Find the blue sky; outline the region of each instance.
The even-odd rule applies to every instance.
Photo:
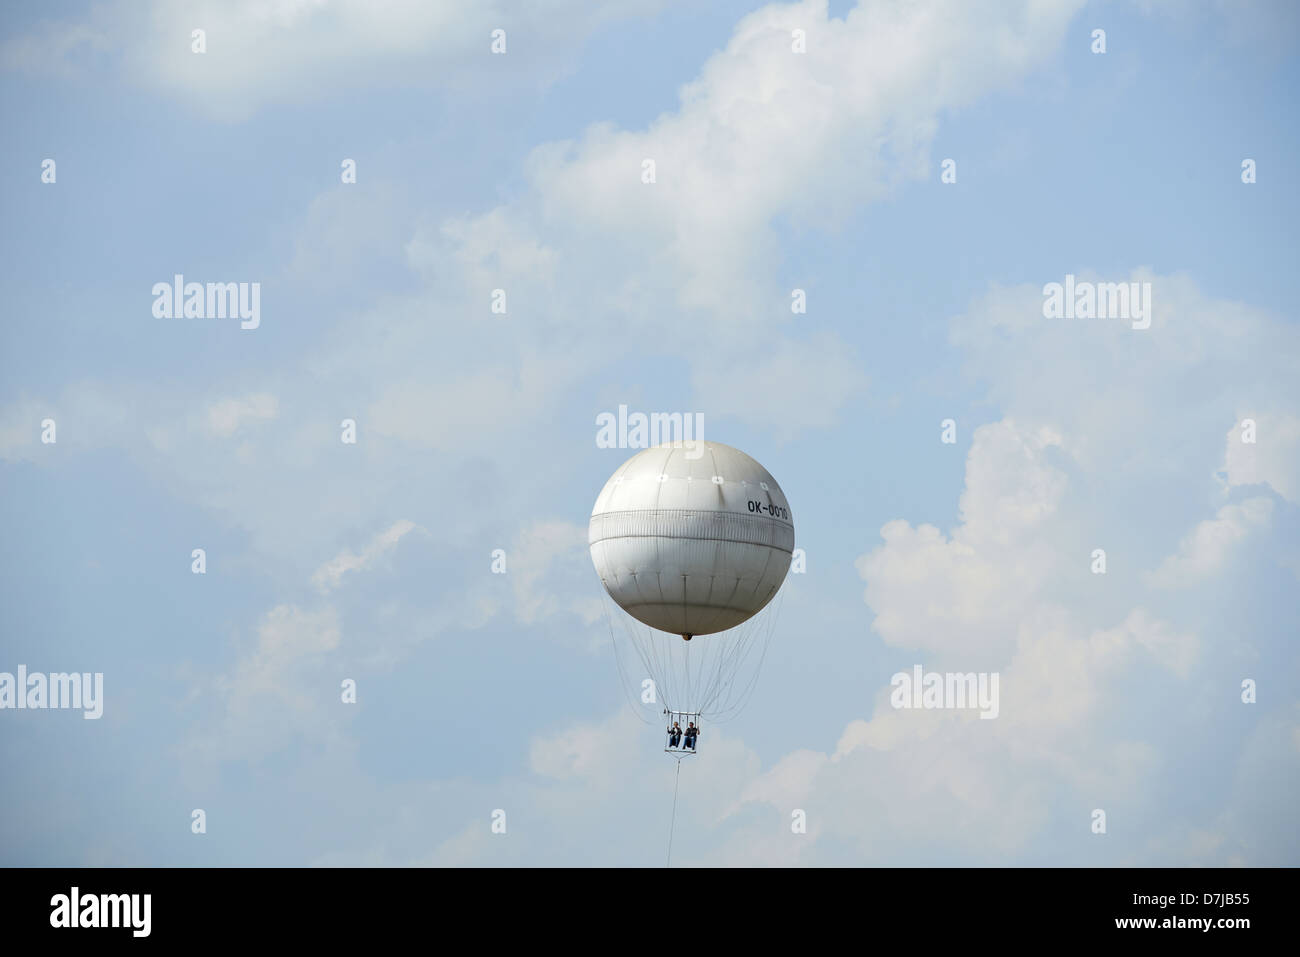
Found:
[[[69,3],[3,11],[3,341],[0,350],[0,670],[104,672],[104,718],[54,711],[0,711],[0,844],[5,864],[660,864],[666,840],[673,767],[622,695],[585,539],[591,503],[629,451],[596,447],[596,415],[619,408],[702,413],[707,437],[744,449],[776,475],[790,501],[808,572],[788,578],[763,675],[745,713],[709,734],[707,753],[683,772],[674,864],[1297,864],[1300,666],[1296,649],[1300,457],[1295,299],[1298,14],[1286,3],[712,3],[537,4]],[[889,677],[913,667],[1001,675],[1000,718],[892,709]],[[1043,319],[1042,286],[1065,278],[1151,282],[1154,323]],[[260,282],[262,323],[154,318],[151,288],[178,273],[198,282]],[[488,311],[494,288],[508,291],[507,316]],[[207,574],[191,574],[191,549],[206,549]],[[342,679],[357,681],[357,704],[339,702]],[[656,183],[640,183],[642,158],[657,160]],[[790,313],[794,288],[807,290],[808,313]],[[1106,575],[1089,571],[1093,549],[1107,550]],[[340,442],[342,419],[357,421],[357,443]],[[494,548],[507,551],[508,573],[491,574]],[[792,810],[806,811],[808,833],[791,834]]]

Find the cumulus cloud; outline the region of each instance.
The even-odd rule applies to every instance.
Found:
[[[1167,557],[1151,575],[1151,583],[1157,587],[1168,588],[1189,587],[1222,570],[1228,562],[1232,549],[1246,538],[1252,529],[1267,526],[1273,512],[1273,500],[1257,496],[1241,503],[1222,507],[1213,519],[1202,521],[1182,540],[1176,553]]]
[[[1229,488],[1243,485],[1266,484],[1292,503],[1300,502],[1300,418],[1283,412],[1260,415],[1243,414],[1226,435],[1222,472],[1223,478]],[[1251,441],[1244,441],[1248,429],[1247,419],[1250,423]]]
[[[1025,429],[1008,420],[977,428],[967,462],[966,485],[960,501],[962,522],[948,539],[933,525],[912,526],[902,519],[889,522],[880,530],[885,544],[860,557],[854,564],[867,584],[865,598],[876,613],[874,628],[888,644],[937,652],[1006,647],[1014,641],[1019,613],[1061,562],[1044,531],[1059,507],[1067,482],[1064,472],[1047,458],[1047,450],[1058,447],[1061,439],[1047,428]]]
[[[509,411],[539,418],[565,389],[635,349],[641,356],[658,342],[691,343],[687,358],[699,410],[777,429],[783,437],[833,424],[838,411],[867,386],[860,361],[833,331],[807,337],[791,334],[788,292],[771,278],[779,261],[780,222],[823,228],[925,171],[939,114],[1013,83],[1050,55],[1071,17],[1075,5],[890,4],[862,6],[841,19],[830,17],[824,0],[764,7],[740,21],[728,42],[680,92],[678,105],[639,130],[597,122],[573,140],[546,143],[532,151],[525,164],[525,186],[510,201],[478,213],[423,224],[404,248],[407,262],[436,284],[436,301],[385,331],[385,350],[445,354],[449,331],[467,352],[511,355],[524,374],[456,368],[395,371],[371,414],[385,434],[437,448],[473,448],[477,435],[512,425]],[[495,288],[508,296],[508,318],[488,313]],[[805,31],[808,53],[792,53],[791,34]],[[429,313],[457,318],[455,325],[430,326]],[[455,402],[457,417],[428,415]],[[654,161],[654,181],[643,181],[646,160]]]
[[[530,161],[530,176],[538,201],[531,213],[550,225],[601,237],[665,277],[680,308],[705,311],[733,326],[766,311],[753,282],[777,256],[775,221],[782,216],[799,225],[835,223],[898,183],[924,174],[939,112],[967,104],[1020,78],[1053,50],[1078,4],[864,4],[840,20],[829,17],[825,0],[765,7],[741,19],[725,48],[706,61],[698,77],[681,90],[679,107],[638,132],[596,124],[578,140],[539,147]],[[808,53],[792,53],[792,33],[803,30]],[[653,186],[641,181],[644,161],[656,164]]]
[[[1238,546],[1250,533],[1266,534],[1277,505],[1262,496],[1222,505],[1212,520],[1197,520],[1151,574],[1140,574],[1129,553],[1143,538],[1142,528],[1119,529],[1108,503],[1120,498],[1178,503],[1178,515],[1189,516],[1212,491],[1224,417],[1237,408],[1242,391],[1263,397],[1291,387],[1285,369],[1297,359],[1296,337],[1273,317],[1243,305],[1208,301],[1188,278],[1138,270],[1132,275],[1153,283],[1157,308],[1149,341],[1122,339],[1140,332],[1096,323],[1055,324],[1042,317],[1040,288],[993,289],[952,324],[952,338],[1006,415],[973,433],[957,525],[947,536],[935,526],[892,520],[881,531],[883,542],[857,559],[877,633],[890,645],[916,650],[920,662],[965,672],[975,662],[1000,674],[1001,708],[998,720],[982,721],[966,711],[894,711],[881,691],[873,717],[850,722],[833,752],[792,754],[745,788],[745,799],[787,807],[796,802],[822,808],[825,833],[854,841],[877,860],[899,854],[915,862],[919,849],[895,846],[890,835],[926,833],[924,846],[949,861],[968,850],[981,860],[1020,859],[1048,832],[1060,833],[1062,808],[1124,807],[1137,814],[1171,756],[1158,741],[1164,730],[1142,717],[1152,700],[1189,702],[1194,682],[1205,681],[1206,638],[1170,618],[1187,619],[1188,606],[1163,588],[1195,583],[1209,588],[1244,555]],[[1133,847],[1131,860],[1254,860],[1249,829],[1226,808],[1211,827],[1169,820],[1146,847]],[[1287,426],[1272,417],[1276,459],[1267,472],[1285,488],[1294,460]],[[1087,556],[1099,539],[1112,544],[1109,574],[1092,575]],[[1239,428],[1229,433],[1228,485],[1247,484],[1238,459]],[[1176,386],[1191,368],[1197,371],[1198,401],[1188,402]],[[1162,722],[1194,722],[1194,710],[1161,706]],[[1174,834],[1196,842],[1202,856],[1168,850]],[[1175,495],[1170,476],[1181,477],[1188,489]],[[1132,378],[1133,362],[1142,361],[1141,385]]]
[[[1187,274],[1158,274],[1146,267],[1106,276],[1080,267],[1042,278],[1042,283],[1061,282],[1065,272],[1073,272],[1080,282],[1126,281],[1152,284],[1152,324],[1148,330],[1133,330],[1127,321],[1043,318],[1043,285],[993,286],[950,324],[949,341],[961,351],[967,373],[988,388],[989,399],[1024,424],[1045,424],[1058,431],[1078,464],[1094,474],[1117,470],[1137,476],[1164,473],[1193,453],[1201,455],[1211,439],[1221,455],[1223,430],[1248,401],[1260,408],[1274,408],[1280,396],[1299,397],[1293,365],[1300,357],[1300,330],[1269,312],[1241,302],[1208,297]],[[1274,421],[1270,430],[1271,451],[1283,461],[1269,467],[1269,475],[1284,477],[1297,452],[1288,423]],[[1218,460],[1197,461],[1197,468],[1207,479],[1218,469]],[[1195,389],[1186,385],[1194,375]]]
[[[634,735],[638,723],[630,713],[621,710],[608,721],[597,723],[584,723],[534,738],[529,748],[529,767],[536,774],[557,780],[576,779],[609,787],[619,781],[619,756],[625,749],[628,738]]]
[[[826,838],[856,843],[858,852],[878,862],[952,862],[973,851],[984,861],[1015,859],[1050,827],[1059,807],[1069,806],[1079,793],[1116,802],[1136,801],[1158,767],[1154,749],[1137,739],[1093,734],[1122,682],[1125,669],[1141,657],[1184,677],[1196,655],[1196,641],[1137,609],[1116,627],[1085,633],[1059,608],[1025,609],[1014,652],[1000,670],[1002,710],[997,720],[983,721],[968,711],[894,710],[883,695],[873,717],[849,723],[832,753],[806,751],[790,754],[745,786],[742,801],[767,803],[787,815],[792,807],[806,807]]]

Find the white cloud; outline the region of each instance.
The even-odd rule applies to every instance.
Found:
[[[784,436],[833,424],[838,411],[867,385],[857,357],[830,331],[803,340],[790,334],[789,291],[776,286],[781,223],[820,228],[843,221],[864,204],[928,170],[928,150],[940,114],[1014,82],[1049,56],[1071,18],[1075,4],[951,5],[934,2],[859,8],[843,20],[830,18],[824,0],[762,8],[740,21],[726,47],[706,60],[697,78],[681,90],[679,106],[638,131],[596,123],[576,139],[535,148],[525,166],[525,188],[512,200],[481,213],[423,225],[406,246],[407,262],[431,280],[436,298],[384,330],[385,364],[395,355],[451,356],[450,335],[465,353],[492,355],[501,365],[472,371],[435,357],[436,368],[394,369],[370,413],[383,434],[435,448],[479,448],[481,434],[512,428],[511,410],[540,420],[562,391],[634,350],[642,354],[659,342],[686,343],[696,409],[777,428]],[[489,293],[498,287],[508,293],[508,316],[489,314]],[[792,54],[789,35],[794,27],[807,31],[809,53]],[[643,159],[657,162],[656,183],[641,182]],[[348,360],[322,360],[327,367],[356,359],[355,341],[339,347]],[[526,374],[517,382],[511,373],[510,355]]]
[[[579,723],[546,736],[535,738],[530,745],[529,766],[533,773],[552,779],[579,779],[586,783],[609,787],[619,782],[620,755],[625,752],[628,739],[633,736],[638,727],[637,718],[621,708],[609,721],[598,723]]]
[[[739,803],[752,802],[764,802],[780,809],[801,807],[808,804],[814,792],[813,783],[818,774],[830,758],[825,754],[811,750],[800,750],[785,755],[770,769],[748,783],[740,794]]]
[[[518,289],[521,281],[551,283],[559,260],[558,251],[543,244],[540,239],[520,224],[512,223],[506,207],[498,207],[480,216],[452,218],[442,223],[435,239],[419,229],[405,247],[407,260],[411,266],[436,278],[436,270],[445,258],[453,259],[465,287],[483,292],[481,300],[485,313],[488,305],[486,293],[498,285],[503,274],[511,276],[511,289]]]
[[[533,153],[519,197],[482,213],[426,225],[405,244],[405,259],[430,281],[425,295],[382,303],[348,323],[272,386],[276,395],[295,395],[295,408],[340,408],[312,420],[277,408],[274,429],[240,430],[266,409],[232,404],[201,412],[200,428],[241,437],[237,455],[196,441],[189,420],[157,421],[158,396],[138,395],[129,402],[150,442],[141,444],[132,424],[102,431],[95,441],[135,449],[195,501],[228,514],[268,554],[283,554],[286,542],[315,547],[338,533],[319,518],[346,511],[349,482],[369,480],[379,502],[393,490],[393,462],[425,448],[456,458],[506,455],[594,373],[658,340],[690,342],[688,371],[704,415],[775,424],[784,435],[829,425],[866,383],[857,359],[833,333],[800,340],[786,335],[789,295],[770,280],[778,255],[773,219],[819,224],[832,212],[845,215],[919,169],[938,115],[1016,79],[1049,55],[1070,17],[1070,5],[872,7],[832,20],[821,2],[764,8],[740,22],[729,42],[682,92],[680,107],[637,132],[596,125],[574,142],[548,144]],[[463,16],[452,33],[423,30],[447,8],[429,3],[381,17],[372,4],[240,4],[160,7],[154,18],[105,19],[160,85],[215,107],[260,104],[292,95],[295,83],[324,93],[341,57],[401,61],[400,51],[447,42],[487,47]],[[392,235],[396,203],[370,221],[334,189],[308,211],[290,273],[338,272],[339,223],[363,219],[363,240]],[[336,425],[344,413],[358,418],[363,443],[349,459],[339,459]],[[643,188],[638,171],[647,149],[661,160],[659,183]],[[208,31],[209,54],[190,54],[188,37],[198,18]],[[498,287],[509,293],[509,316],[489,314],[489,293]],[[789,27],[808,30],[809,54],[789,53]],[[602,13],[591,12],[562,28],[568,43]],[[272,469],[277,479],[253,478],[250,460]],[[530,11],[529,24],[569,8]],[[289,85],[264,83],[272,67]],[[629,4],[618,11],[636,16],[645,5]]]
[[[967,462],[966,487],[961,498],[962,521],[949,540],[932,524],[913,528],[903,519],[888,523],[880,530],[885,543],[854,563],[867,584],[865,598],[876,614],[874,627],[887,644],[934,651],[964,651],[1006,648],[1014,641],[1018,616],[1060,564],[1060,557],[1048,543],[1045,533],[1060,504],[1066,485],[1065,474],[1048,460],[1047,450],[1059,447],[1060,438],[1045,427],[1032,431],[1006,420],[977,428]]]
[[[46,418],[54,418],[56,423],[55,439],[57,443],[58,433],[57,425],[59,416],[53,403],[25,397],[7,404],[0,411],[0,459],[11,462],[36,461],[38,452],[42,449],[41,436],[42,429],[41,422]]]
[[[1222,428],[1246,402],[1271,409],[1281,397],[1297,396],[1296,363],[1300,361],[1300,330],[1266,311],[1242,303],[1206,297],[1192,278],[1181,274],[1163,275],[1141,267],[1124,274],[1102,275],[1076,267],[1041,279],[1041,283],[1012,287],[994,286],[950,324],[950,342],[962,350],[968,373],[987,384],[991,401],[1022,424],[1054,428],[1078,464],[1090,474],[1133,473],[1133,481],[1163,472],[1205,449],[1212,438],[1220,455]],[[1105,320],[1051,320],[1043,318],[1042,284],[1062,281],[1067,271],[1082,281],[1151,282],[1152,327],[1134,331],[1128,323]],[[1288,423],[1272,421],[1268,433],[1270,453],[1294,463],[1297,450]],[[1267,475],[1283,480],[1296,466],[1270,463]],[[1197,460],[1194,468],[1208,479],[1218,462]]]
[[[1222,506],[1213,519],[1200,522],[1182,541],[1176,553],[1166,558],[1150,577],[1151,584],[1157,587],[1168,588],[1189,587],[1222,570],[1227,563],[1233,548],[1242,542],[1253,529],[1267,526],[1273,514],[1273,500],[1257,496],[1237,504]]]
[[[202,726],[189,737],[187,751],[211,759],[251,759],[283,746],[299,733],[320,739],[331,734],[328,705],[339,700],[338,680],[322,666],[328,656],[341,646],[341,628],[337,613],[331,606],[308,611],[291,604],[280,604],[268,611],[257,626],[254,646],[238,658],[231,670],[213,680],[211,687],[222,706],[216,723]]]
[[[514,593],[516,618],[527,625],[563,611],[577,614],[586,624],[595,621],[601,614],[598,593],[599,583],[591,587],[593,572],[588,548],[586,527],[563,521],[553,520],[534,523],[522,530],[507,552],[508,576]],[[591,597],[571,599],[564,597],[587,592]]]
[[[1223,470],[1227,487],[1265,483],[1292,503],[1300,502],[1300,417],[1284,413],[1255,414],[1243,413],[1226,435]],[[1255,422],[1254,442],[1244,442],[1242,422],[1250,418]]]
[[[308,360],[315,372],[368,373],[368,381],[387,383],[369,402],[368,428],[406,443],[462,454],[500,447],[510,431],[544,419],[560,397],[621,357],[659,341],[688,342],[695,407],[714,418],[727,416],[779,429],[782,435],[828,426],[866,383],[858,360],[832,332],[802,340],[789,336],[788,290],[777,289],[771,279],[778,257],[777,219],[813,225],[844,217],[903,178],[923,173],[925,152],[939,113],[1007,84],[1046,57],[1070,18],[1070,6],[952,7],[924,3],[905,8],[857,10],[845,20],[830,19],[823,2],[767,7],[742,20],[725,50],[713,55],[682,93],[680,106],[639,131],[596,124],[575,141],[545,144],[527,161],[525,189],[505,205],[421,226],[405,246],[406,262],[430,280],[429,297],[397,315],[367,318],[364,338],[354,328],[328,352]],[[791,54],[788,31],[795,25],[809,32],[809,54]],[[660,164],[657,183],[640,183],[641,160],[649,155]],[[508,315],[490,314],[490,293],[499,287],[508,293]],[[456,356],[492,356],[490,365],[467,368]],[[992,45],[1002,51],[993,70],[983,51]]]
[[[655,14],[667,0],[623,0],[595,5],[578,0],[551,0],[520,5],[491,0],[469,4],[449,0],[153,0],[148,4],[122,0],[97,7],[82,21],[45,21],[27,33],[10,39],[0,51],[0,60],[7,69],[77,76],[91,54],[110,57],[138,82],[161,93],[193,102],[224,119],[241,119],[266,105],[308,102],[361,87],[469,88],[502,83],[533,86],[553,80],[569,66],[572,48],[603,23],[620,18]],[[507,30],[507,55],[491,54],[492,30]],[[206,31],[206,53],[191,52],[191,33],[198,28]]]
[[[369,569],[385,554],[393,549],[404,536],[417,527],[413,522],[402,518],[374,537],[370,543],[359,553],[345,550],[317,570],[312,577],[312,582],[320,591],[325,592],[338,587],[346,573]]]
[[[293,605],[279,605],[267,613],[257,630],[257,641],[254,652],[240,661],[233,684],[241,695],[274,690],[277,684],[300,659],[337,648],[340,641],[339,623],[335,611],[328,607],[318,611],[304,611]]]
[[[1195,508],[1208,492],[1226,410],[1238,409],[1242,391],[1262,399],[1290,391],[1297,338],[1284,324],[1247,306],[1208,301],[1186,277],[1163,277],[1139,269],[1132,276],[1153,283],[1156,315],[1147,340],[1129,338],[1144,333],[1096,323],[1053,324],[1042,318],[1040,288],[995,289],[953,323],[953,342],[967,351],[970,370],[986,382],[1006,418],[976,430],[968,458],[958,524],[947,538],[934,526],[892,521],[881,531],[885,542],[857,560],[879,634],[891,645],[916,649],[922,662],[968,672],[973,661],[1000,674],[1001,715],[984,723],[965,713],[894,711],[880,695],[874,717],[849,723],[834,752],[780,763],[745,793],[754,800],[807,802],[831,816],[827,834],[855,840],[878,860],[910,849],[891,845],[889,836],[925,834],[923,847],[974,850],[980,860],[1014,859],[1032,847],[1062,805],[1128,807],[1135,815],[1169,756],[1149,739],[1165,732],[1145,718],[1151,697],[1191,700],[1210,642],[1173,620],[1188,618],[1188,601],[1150,589],[1151,584],[1212,583],[1242,555],[1234,546],[1250,533],[1267,531],[1276,503],[1262,496],[1223,506],[1213,520],[1197,522],[1153,576],[1134,574],[1132,554],[1147,532],[1132,503],[1159,500],[1165,508]],[[1201,829],[1201,861],[1249,856],[1246,832],[1226,811],[1212,832]],[[1284,487],[1292,460],[1290,428],[1271,416],[1276,459],[1268,473]],[[1110,545],[1109,574],[1091,575],[1088,552],[1099,540]],[[1157,842],[1133,853],[1143,860],[1168,860],[1167,847]],[[1198,384],[1194,402],[1180,386],[1193,370]],[[1191,834],[1187,821],[1168,821],[1168,833]],[[1229,485],[1244,475],[1229,458]],[[1178,708],[1161,720],[1193,720]],[[1183,493],[1172,477],[1193,476]],[[842,811],[852,802],[864,810],[854,816]]]
[[[741,19],[725,48],[707,60],[698,77],[681,90],[679,110],[663,115],[643,131],[623,131],[597,124],[576,142],[549,145],[534,152],[530,167],[542,219],[610,238],[667,277],[682,308],[706,310],[735,324],[762,308],[754,295],[753,276],[763,275],[777,253],[774,219],[784,215],[797,225],[842,222],[856,207],[885,193],[895,182],[924,175],[940,111],[963,106],[1020,78],[1054,49],[1078,4],[873,4],[858,6],[842,20],[829,18],[825,0],[767,6]],[[642,161],[656,162],[657,180],[652,186],[641,182]],[[794,29],[807,33],[807,54],[791,53]]]
[[[972,851],[983,861],[1012,859],[1040,837],[1052,809],[1080,794],[1105,794],[1114,802],[1137,800],[1158,767],[1154,751],[1142,742],[1091,733],[1118,689],[1126,665],[1140,652],[1152,656],[1171,672],[1186,674],[1197,653],[1194,640],[1137,609],[1118,627],[1082,634],[1061,610],[1044,606],[1026,611],[1014,653],[1000,670],[1002,712],[997,720],[983,722],[970,712],[894,710],[882,693],[874,717],[849,723],[833,753],[795,752],[747,785],[741,800],[767,803],[787,814],[792,807],[811,807],[810,818],[821,823],[819,840],[856,842],[856,853],[878,862],[952,861]]]
[[[208,429],[218,437],[229,438],[246,424],[273,420],[278,415],[278,400],[275,395],[267,393],[255,393],[239,398],[231,398],[218,401],[209,406],[207,417]]]

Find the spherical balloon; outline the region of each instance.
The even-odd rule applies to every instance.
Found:
[[[738,626],[764,608],[780,588],[789,568],[794,546],[794,528],[788,501],[772,475],[750,456],[720,443],[699,440],[668,443],[641,451],[625,462],[606,483],[593,508],[589,528],[589,543],[593,562],[607,592],[624,611],[652,628],[686,637],[716,633]]]

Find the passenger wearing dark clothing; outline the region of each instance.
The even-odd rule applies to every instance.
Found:
[[[696,741],[699,731],[696,727],[693,722],[690,722],[685,733],[685,747],[694,751]]]
[[[682,730],[678,722],[674,721],[672,727],[668,728],[669,740],[669,748],[676,748],[681,744]]]

